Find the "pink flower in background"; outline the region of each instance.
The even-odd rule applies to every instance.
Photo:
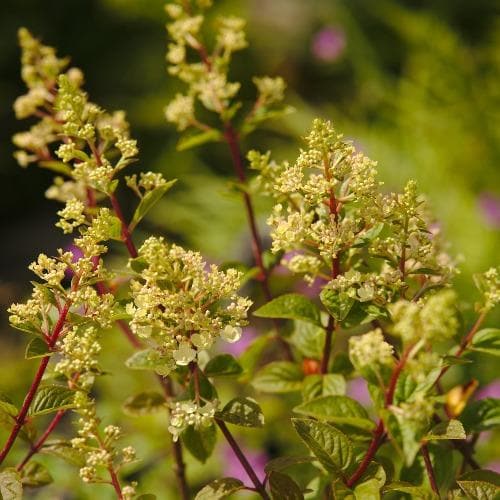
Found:
[[[73,244],[69,244],[64,250],[72,252],[73,256],[72,262],[76,262],[81,258],[83,257],[83,253],[80,248]],[[65,274],[68,279],[69,279],[73,276],[73,272],[71,269],[67,268]]]
[[[346,39],[343,31],[334,27],[326,27],[316,33],[313,38],[311,46],[311,51],[315,58],[324,62],[332,62],[338,59],[342,54],[346,45]]]
[[[224,477],[232,477],[240,480],[249,485],[249,479],[246,472],[240,463],[236,458],[233,451],[229,445],[224,445],[222,449],[222,458],[224,466],[223,473]],[[242,451],[255,472],[260,481],[263,481],[265,477],[264,467],[270,458],[264,452],[252,450],[242,447]]]
[[[347,382],[347,390],[346,392],[348,396],[354,399],[364,406],[371,406],[371,400],[366,381],[362,377],[358,377],[351,380]]]
[[[495,472],[500,473],[500,461],[496,461],[490,463],[485,466],[485,469],[488,470]]]
[[[483,387],[476,392],[474,399],[478,400],[488,398],[500,398],[500,380],[497,380]]]
[[[496,229],[500,229],[500,198],[490,193],[485,192],[479,195],[478,201],[478,205],[481,211],[484,220],[486,224]]]

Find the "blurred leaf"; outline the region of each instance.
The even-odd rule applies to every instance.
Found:
[[[165,397],[157,391],[145,391],[127,398],[123,405],[123,409],[126,414],[133,416],[140,416],[158,412],[159,411],[166,408],[166,404]]]
[[[299,294],[292,293],[283,295],[272,300],[254,312],[253,316],[268,318],[276,318],[302,320],[321,326],[320,315],[319,308],[307,298]]]
[[[223,137],[220,131],[214,129],[195,134],[189,133],[184,134],[180,139],[177,144],[177,151],[183,151],[211,142],[219,142]]]
[[[216,418],[232,424],[247,427],[264,427],[264,416],[258,403],[254,400],[249,398],[237,397],[226,404],[222,410],[216,413]]]
[[[192,455],[195,458],[202,463],[205,463],[206,461],[211,455],[214,449],[216,442],[216,426],[212,424],[206,427],[201,427],[195,430],[194,426],[189,426],[181,435],[182,441],[184,445]]]
[[[38,416],[64,409],[69,409],[74,407],[74,399],[75,391],[63,386],[52,385],[41,387],[37,392],[29,410],[29,416]]]
[[[419,486],[415,486],[411,484],[400,481],[395,481],[384,487],[384,492],[388,492],[395,491],[409,494],[412,499],[419,500],[434,500],[438,498],[432,491],[428,490],[424,487]]]
[[[257,372],[252,382],[253,387],[259,391],[271,393],[285,393],[289,392],[300,391],[302,386],[303,372],[297,365],[291,362],[278,361],[270,363]]]
[[[72,178],[72,169],[66,164],[62,162],[58,161],[42,161],[37,164],[41,167],[66,176]]]
[[[51,475],[44,465],[34,461],[30,461],[25,465],[21,471],[21,481],[23,485],[31,487],[39,487],[44,486],[54,481]]]
[[[492,328],[488,328],[481,330],[474,335],[471,346],[469,348],[473,350],[499,357],[500,355],[500,329]]]
[[[244,371],[240,365],[232,355],[228,354],[222,354],[216,356],[209,361],[205,367],[204,372],[207,377],[216,377],[235,376],[239,375]]]
[[[305,463],[310,463],[314,461],[314,457],[308,456],[281,456],[283,457],[278,457],[268,462],[265,467],[265,472],[268,473],[272,471],[280,471],[292,466]]]
[[[153,370],[160,374],[165,376],[169,374],[175,366],[172,361],[171,357],[163,357],[156,349],[145,349],[147,350],[138,351],[126,360],[125,364],[128,368],[136,370]]]
[[[49,350],[47,344],[42,338],[38,337],[34,337],[27,346],[25,353],[25,359],[31,359],[44,357],[53,354]]]
[[[490,500],[497,499],[500,494],[500,475],[495,472],[487,470],[477,470],[466,473],[457,479],[457,483],[466,494],[470,498],[474,500]]]
[[[346,424],[351,426],[369,430],[373,429],[375,425],[364,408],[355,400],[343,395],[330,395],[317,398],[304,403],[294,408],[294,412],[319,419],[340,424]]]
[[[376,479],[371,479],[359,483],[354,489],[354,493],[356,500],[380,500],[381,497],[380,492],[381,487]]]
[[[245,488],[243,482],[238,479],[232,478],[223,478],[214,480],[197,493],[195,500],[218,500],[226,498],[233,493]]]
[[[438,424],[423,438],[428,441],[431,440],[451,439],[449,440],[458,439],[466,439],[466,436],[464,428],[461,422],[457,420],[452,419]]]
[[[239,362],[245,372],[244,376],[242,378],[246,379],[252,376],[260,359],[263,352],[268,345],[270,340],[269,336],[263,335],[264,336],[259,336],[252,341],[245,351],[239,358]]]
[[[294,329],[292,334],[289,339],[292,344],[296,347],[303,356],[315,359],[321,359],[325,341],[325,330],[321,327],[309,322],[298,320],[294,321]]]
[[[351,464],[353,457],[353,452],[352,445],[348,437],[331,425],[323,422],[319,422],[311,419],[303,419],[293,418],[292,421],[296,431],[304,442],[325,468],[331,472],[342,470],[346,470]]]
[[[3,500],[22,500],[23,496],[23,487],[21,482],[20,475],[14,468],[6,468],[0,472],[0,492]]]
[[[294,480],[289,476],[280,472],[275,471],[271,471],[268,479],[271,496],[273,500],[303,500],[304,498],[300,488]]]
[[[175,178],[174,180],[169,181],[162,185],[158,186],[152,190],[147,192],[141,200],[135,211],[129,226],[129,230],[133,231],[137,225],[142,219],[164,195],[176,182]]]
[[[345,395],[346,389],[346,382],[344,377],[339,374],[326,374],[322,375],[314,374],[304,378],[302,385],[302,393],[304,401],[308,401],[322,396],[333,395]]]
[[[492,398],[485,398],[485,399],[474,401],[468,405],[460,416],[460,420],[468,433],[475,432],[479,432],[492,429],[500,426],[500,399]]]
[[[15,417],[18,413],[18,409],[17,408],[13,403],[11,399],[5,394],[1,392],[0,393],[0,410],[3,410],[7,415]]]
[[[85,463],[85,457],[76,449],[72,445],[70,441],[62,440],[56,440],[47,442],[46,442],[40,450],[40,453],[42,453],[58,457],[69,463],[78,467],[82,467]]]

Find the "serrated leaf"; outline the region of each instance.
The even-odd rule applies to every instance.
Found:
[[[217,142],[221,140],[222,136],[221,132],[215,129],[212,129],[207,131],[199,133],[193,134],[187,134],[181,137],[177,144],[177,150],[182,151],[205,144],[211,142]]]
[[[337,429],[329,424],[309,419],[303,419],[293,418],[292,422],[297,432],[303,441],[326,469],[332,472],[340,470],[345,470],[350,466],[353,456],[353,450],[351,442],[347,436]]]
[[[463,426],[461,422],[457,420],[451,419],[451,420],[437,424],[424,438],[424,440],[443,440],[466,439],[466,434]]]
[[[346,424],[350,426],[368,430],[372,430],[375,426],[374,422],[370,419],[367,412],[358,402],[346,396],[338,395],[331,395],[317,398],[304,403],[294,408],[294,412],[326,421],[342,424]]]
[[[500,329],[492,328],[487,328],[481,330],[474,335],[470,349],[488,354],[499,357],[500,355]]]
[[[147,192],[141,200],[134,213],[129,227],[130,231],[133,231],[137,225],[143,218],[163,196],[176,182],[175,178],[174,180],[169,181],[162,185],[158,186],[152,190]]]
[[[289,476],[277,471],[271,471],[268,478],[269,487],[272,499],[275,500],[303,500],[304,496],[300,488],[294,480]]]
[[[237,397],[226,404],[222,410],[216,413],[216,418],[232,424],[247,427],[264,427],[264,416],[258,403],[254,400],[250,398]]]
[[[353,298],[349,296],[346,292],[341,292],[328,288],[323,288],[320,294],[321,301],[330,314],[334,317],[336,321],[342,321],[346,318],[355,302]]]
[[[380,500],[380,485],[376,479],[371,479],[359,483],[354,489],[355,500]]]
[[[216,356],[209,361],[205,367],[204,372],[207,377],[220,377],[235,376],[240,375],[243,371],[242,367],[232,355],[228,354],[222,354]]]
[[[395,491],[409,494],[413,500],[433,500],[438,498],[433,492],[428,490],[423,487],[419,486],[414,486],[413,484],[407,483],[400,481],[395,481],[384,487],[384,492],[390,492]]]
[[[138,351],[126,360],[125,364],[128,368],[138,370],[152,370],[164,376],[168,375],[176,366],[171,357],[163,356],[155,349],[145,349],[147,350]]]
[[[38,391],[30,407],[29,414],[32,417],[46,414],[64,409],[69,409],[74,407],[74,399],[75,391],[63,386],[52,385],[41,387]]]
[[[25,465],[21,471],[21,481],[23,485],[31,487],[39,487],[44,486],[51,483],[53,479],[51,475],[44,465],[34,461],[30,461]]]
[[[238,479],[228,477],[226,478],[216,479],[208,484],[197,493],[195,500],[218,500],[226,498],[230,495],[244,488],[243,482]]]
[[[302,386],[303,372],[296,364],[289,362],[280,361],[270,363],[257,372],[252,382],[253,387],[259,391],[271,393],[284,393],[300,391]]]
[[[254,316],[269,318],[290,319],[306,321],[321,327],[320,312],[316,305],[303,295],[293,293],[283,295],[272,300],[254,312]]]
[[[468,432],[479,432],[492,429],[500,426],[500,399],[492,398],[486,398],[481,400],[475,401],[468,405],[460,416],[460,420]]]
[[[201,427],[195,430],[194,426],[189,426],[181,435],[182,442],[194,458],[203,463],[210,457],[214,449],[216,442],[216,430],[215,425],[212,424],[206,427]]]
[[[76,449],[72,445],[70,441],[62,440],[56,440],[54,441],[46,442],[40,450],[40,453],[46,454],[60,458],[69,463],[78,467],[82,467],[85,463],[85,457]]]
[[[165,409],[166,405],[165,397],[157,391],[145,391],[127,398],[123,405],[123,409],[126,414],[133,416],[140,416],[155,413],[163,409]]]
[[[474,500],[496,500],[500,494],[500,475],[495,472],[487,470],[476,470],[467,473],[458,478],[457,483],[466,494],[470,498]]]
[[[318,397],[330,395],[345,395],[346,391],[346,382],[344,377],[339,374],[323,374],[325,375],[314,374],[305,377],[302,384],[302,395],[304,401],[309,401]]]
[[[25,358],[30,359],[39,358],[51,355],[53,353],[49,350],[45,341],[41,338],[37,336],[32,339],[27,346],[25,353]]]
[[[295,346],[302,355],[308,358],[319,359],[322,357],[326,334],[324,328],[312,323],[304,321],[296,320],[294,323],[294,329],[289,339],[291,343]]]
[[[264,469],[266,473],[270,473],[272,471],[281,471],[289,467],[300,464],[313,462],[315,459],[310,456],[284,456],[273,459],[267,463]]]
[[[21,500],[23,496],[23,487],[21,482],[20,475],[14,468],[6,468],[0,472],[0,493],[3,500]]]

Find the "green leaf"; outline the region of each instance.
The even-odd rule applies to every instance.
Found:
[[[218,396],[216,388],[204,374],[203,372],[199,371],[198,375],[199,387],[199,395],[204,399],[208,401],[213,401],[214,399],[218,399]],[[195,389],[194,379],[192,376],[188,388],[188,396],[190,400],[194,400],[197,397]]]
[[[205,144],[211,142],[217,142],[221,140],[222,136],[221,132],[215,129],[211,129],[200,133],[192,134],[191,133],[183,135],[180,139],[177,144],[177,150],[182,151]]]
[[[40,450],[40,453],[46,454],[60,458],[65,461],[69,463],[78,467],[82,467],[85,463],[85,457],[76,449],[72,445],[70,441],[64,440],[56,440],[54,441],[46,442]]]
[[[292,422],[297,432],[303,441],[326,469],[332,472],[340,470],[346,470],[351,464],[353,457],[353,450],[351,442],[347,436],[337,429],[329,424],[309,419],[303,419],[293,418]]]
[[[438,424],[423,438],[428,441],[431,440],[443,440],[466,439],[466,434],[463,426],[461,422],[457,420],[452,419]]]
[[[268,479],[271,496],[273,500],[303,500],[304,497],[300,488],[294,480],[289,476],[280,472],[275,471],[271,471]]]
[[[355,500],[380,500],[380,485],[376,479],[371,479],[359,483],[354,489]]]
[[[276,318],[301,320],[309,322],[321,327],[320,312],[314,303],[302,295],[293,293],[280,296],[272,300],[254,312],[254,316],[268,318]]]
[[[433,500],[438,498],[433,492],[428,490],[423,487],[419,486],[414,486],[413,484],[407,483],[400,481],[395,481],[384,487],[384,492],[390,492],[394,491],[409,494],[412,500]]]
[[[315,359],[321,359],[323,352],[326,334],[324,328],[321,327],[309,322],[297,320],[294,323],[294,329],[292,334],[289,339],[292,344],[296,347],[303,356]]]
[[[0,493],[3,500],[22,500],[23,494],[23,487],[21,482],[20,475],[14,468],[6,468],[0,472]]]
[[[313,374],[305,377],[302,384],[302,395],[305,402],[322,396],[333,395],[345,395],[346,389],[346,382],[344,376],[337,374],[324,374],[326,375]]]
[[[54,385],[40,387],[30,407],[29,412],[29,416],[37,416],[46,414],[64,409],[69,409],[74,407],[74,398],[75,392],[67,387]]]
[[[258,364],[263,352],[269,344],[270,338],[269,336],[263,335],[264,336],[259,336],[254,340],[252,342],[245,351],[239,358],[239,362],[244,370],[244,375],[240,379],[246,382],[250,379]]]
[[[127,398],[123,405],[123,409],[126,414],[133,416],[139,416],[151,414],[166,408],[166,404],[165,397],[157,391],[145,391]]]
[[[175,178],[174,180],[169,181],[162,185],[158,186],[154,189],[147,192],[141,200],[135,211],[129,226],[129,230],[133,231],[137,225],[142,219],[151,209],[163,196],[176,182]]]
[[[128,368],[138,370],[152,370],[162,375],[166,376],[175,368],[175,364],[170,356],[162,356],[156,349],[145,349],[147,350],[138,351],[126,360],[125,364]]]
[[[51,475],[44,465],[34,461],[29,461],[23,468],[21,472],[21,481],[23,485],[31,487],[39,487],[44,486],[54,481]]]
[[[243,482],[238,479],[228,477],[226,478],[216,479],[208,484],[196,494],[195,500],[218,500],[226,498],[233,493],[234,493],[245,488]]]
[[[330,288],[323,288],[320,294],[320,298],[323,304],[330,314],[334,317],[336,321],[343,321],[349,313],[355,301],[345,292],[339,292]]]
[[[496,356],[500,356],[500,329],[492,328],[488,328],[481,330],[474,335],[470,349],[481,352],[489,354]]]
[[[250,398],[237,397],[226,404],[222,410],[216,413],[216,418],[232,424],[247,427],[264,427],[264,416],[258,403],[254,400]]]
[[[492,429],[500,426],[500,399],[492,398],[481,399],[483,400],[474,401],[468,405],[460,416],[461,421],[468,433],[471,432],[479,432]]]
[[[500,475],[495,472],[487,470],[475,470],[462,475],[456,482],[468,497],[474,500],[492,500],[497,499],[500,494]]]
[[[270,363],[257,372],[252,382],[253,387],[259,391],[271,393],[284,393],[300,391],[302,386],[303,372],[296,364],[289,362],[280,361]]]
[[[2,410],[8,415],[13,417],[17,416],[18,412],[18,408],[14,405],[11,399],[5,394],[1,392],[0,393],[0,410]]]
[[[184,445],[192,455],[195,458],[202,463],[205,463],[206,461],[211,455],[214,449],[216,442],[216,426],[212,424],[209,426],[196,429],[192,426],[189,426],[181,435],[182,441]]]
[[[42,161],[37,163],[41,167],[66,176],[72,178],[72,169],[66,164],[62,162],[56,161]]]
[[[205,367],[204,373],[208,377],[218,377],[235,376],[239,375],[244,371],[240,365],[232,355],[228,354],[222,354],[216,356],[209,361]]]
[[[14,414],[14,407],[9,407],[6,403],[0,404],[0,427],[1,427],[9,432],[13,429],[12,428],[15,423],[15,418],[17,414],[17,407]],[[31,444],[36,434],[36,431],[32,423],[28,421],[23,427],[20,431],[19,435],[21,439]]]
[[[49,350],[45,341],[41,338],[37,336],[32,339],[27,346],[25,353],[25,358],[30,359],[39,358],[51,355],[53,353]]]
[[[266,473],[270,473],[272,471],[281,471],[289,467],[300,464],[309,463],[313,462],[315,459],[310,456],[284,456],[273,459],[267,463],[264,469]]]
[[[320,397],[309,401],[294,408],[294,412],[321,420],[358,427],[362,429],[370,430],[374,428],[375,424],[369,417],[365,409],[355,400],[343,395],[331,395]]]

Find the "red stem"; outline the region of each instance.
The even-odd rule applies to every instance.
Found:
[[[123,499],[123,496],[120,483],[116,473],[113,467],[109,465],[108,469],[111,479],[111,483],[116,493],[118,499],[121,500]]]
[[[121,207],[115,195],[110,193],[110,200],[114,211],[121,223],[121,232],[122,238],[127,248],[128,252],[132,258],[137,258],[138,254],[137,250],[132,240],[131,235],[121,209]]]
[[[325,340],[321,362],[321,366],[320,368],[321,374],[325,374],[328,372],[328,368],[331,352],[333,332],[335,327],[335,321],[333,317],[329,315],[328,324],[326,330]]]
[[[430,457],[427,444],[425,442],[421,447],[421,453],[423,457],[427,473],[432,490],[436,493],[439,499],[440,497],[439,490],[437,484],[434,471]]]

